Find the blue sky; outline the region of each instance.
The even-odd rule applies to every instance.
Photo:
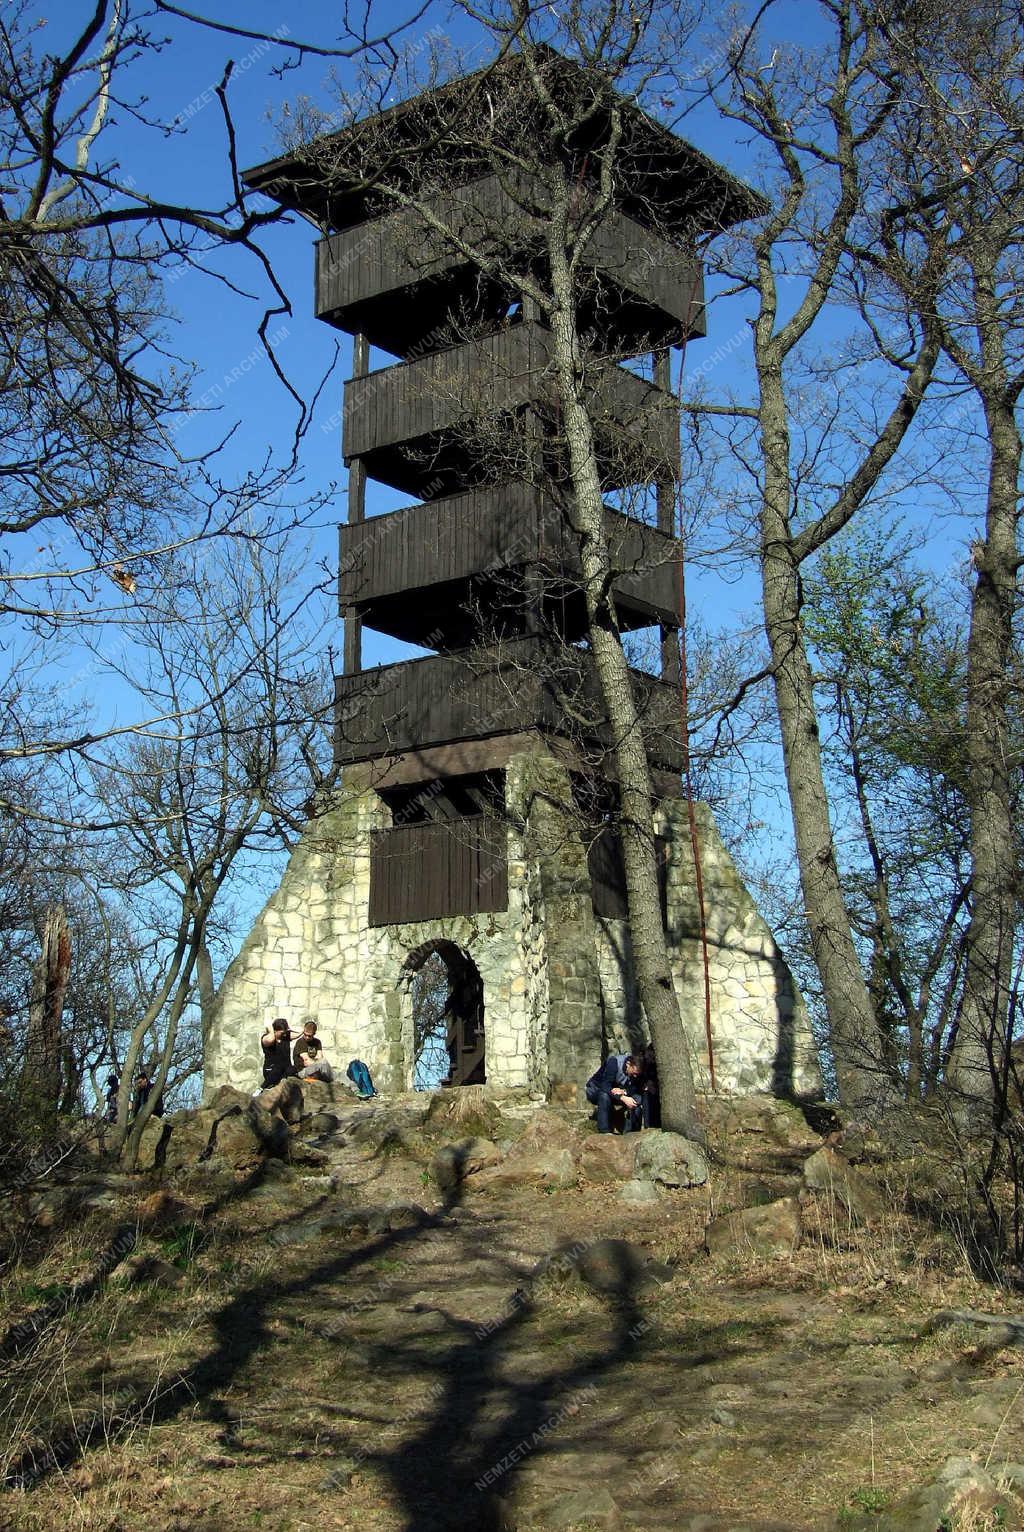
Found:
[[[155,37],[168,37],[167,46],[142,56],[123,77],[146,114],[170,131],[141,131],[124,110],[115,107],[101,141],[104,156],[116,155],[122,175],[168,199],[216,207],[227,198],[225,133],[214,89],[230,58],[235,63],[229,90],[240,166],[249,167],[279,153],[278,124],[285,106],[303,92],[323,103],[330,101],[326,60],[310,60],[277,76],[273,71],[295,56],[287,50],[199,29],[160,15],[147,25]],[[247,301],[213,279],[187,269],[167,277],[166,297],[174,316],[168,334],[170,349],[197,367],[193,395],[197,411],[175,435],[179,450],[198,453],[239,424],[223,463],[240,469],[271,446],[285,452],[297,412],[263,355],[255,329],[272,294],[257,262],[236,251],[215,258],[210,267],[255,296]],[[333,564],[336,557],[336,523],[345,517],[345,483],[336,418],[350,364],[349,338],[314,319],[312,302],[314,229],[297,217],[260,237],[293,312],[275,317],[269,329],[278,361],[303,397],[309,397],[336,357],[338,361],[302,447],[303,481],[311,494],[335,484],[330,510],[313,528],[316,555]],[[297,9],[259,0],[244,6],[222,3],[207,4],[204,14],[255,30],[320,41],[332,40],[334,7],[319,2]],[[416,58],[430,41],[471,45],[468,29],[452,35],[450,15],[438,6],[406,32],[404,46]],[[728,152],[720,125],[703,112],[689,125],[691,136],[742,174],[740,154]],[[67,38],[85,7],[63,1],[47,13],[46,46]],[[391,639],[366,632],[363,663],[372,664],[408,651]],[[707,341],[692,343],[687,359],[688,370],[713,351],[731,322],[723,313]],[[367,495],[370,515],[404,502],[393,491],[371,484]],[[704,574],[701,583],[710,582],[706,598],[716,611],[735,600],[732,588]],[[382,22],[396,23],[406,11],[390,3],[376,11]],[[722,366],[736,372],[742,364],[742,351],[729,355]],[[384,365],[389,358],[374,354],[373,365]]]
[[[159,51],[145,53],[122,78],[124,89],[161,128],[142,130],[123,107],[115,107],[101,141],[104,158],[116,157],[122,175],[168,199],[215,208],[227,200],[226,137],[214,90],[229,60],[235,61],[229,92],[241,168],[258,164],[280,152],[277,125],[287,104],[301,94],[329,103],[328,62],[315,58],[276,74],[294,56],[289,50],[199,29],[170,17],[158,16],[146,23],[154,36],[169,39]],[[166,299],[174,314],[167,331],[171,350],[196,367],[193,395],[198,411],[177,434],[180,449],[198,454],[238,423],[222,467],[240,472],[269,449],[286,452],[295,420],[295,406],[276,379],[257,340],[256,324],[273,296],[257,261],[237,251],[217,256],[213,268],[251,298],[194,271],[167,274]],[[277,359],[300,393],[309,398],[327,369],[337,362],[302,447],[304,487],[311,496],[333,486],[329,506],[311,529],[314,557],[335,568],[337,523],[345,517],[345,483],[336,420],[350,363],[348,339],[314,319],[312,294],[314,229],[298,217],[267,231],[261,239],[293,312],[276,316],[271,325]],[[735,300],[712,305],[707,340],[691,342],[685,361],[687,375],[707,365],[715,386],[744,388],[750,364],[745,312]],[[203,14],[256,30],[323,42],[333,39],[336,8],[319,0],[299,8],[262,0],[208,0]],[[690,568],[688,579],[690,610],[712,627],[749,620],[757,613],[754,573],[723,561],[716,567]],[[685,135],[741,177],[752,170],[750,154],[729,124],[704,107],[686,120]],[[430,40],[472,45],[468,29],[452,35],[450,14],[438,5],[407,32],[404,45],[418,61]],[[773,32],[787,48],[814,35],[814,10],[806,5],[780,4],[769,16]],[[59,47],[80,23],[87,6],[63,0],[46,10],[45,47]],[[924,504],[936,567],[943,567],[966,538],[963,525],[942,524]],[[409,652],[394,641],[368,632],[364,638],[364,664],[373,665]],[[371,514],[401,502],[394,492],[370,485],[368,507]],[[388,3],[375,11],[382,25],[405,17],[405,8]],[[715,58],[708,53],[695,61],[696,76]],[[785,296],[794,303],[800,286],[793,283]],[[340,632],[324,636],[340,651]],[[837,345],[843,320],[833,321]]]

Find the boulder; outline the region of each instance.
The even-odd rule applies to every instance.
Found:
[[[324,1111],[316,1111],[305,1126],[311,1136],[322,1136],[335,1132],[340,1125],[340,1119],[336,1114]]]
[[[303,1100],[303,1115],[313,1113],[339,1102],[348,1102],[353,1100],[353,1088],[348,1081],[327,1082],[314,1078],[300,1078],[295,1079]]]
[[[401,1127],[386,1121],[378,1125],[377,1132],[359,1141],[362,1146],[369,1147],[376,1156],[384,1158],[402,1156],[417,1159],[425,1158],[430,1148],[415,1130]]]
[[[373,1237],[410,1228],[422,1228],[430,1222],[430,1216],[423,1207],[413,1203],[395,1203],[382,1207],[365,1210],[365,1224],[368,1235]]]
[[[233,1112],[246,1111],[252,1098],[248,1094],[226,1084],[217,1089],[206,1104],[206,1110],[214,1113],[217,1119]]]
[[[324,1152],[300,1140],[292,1139],[287,1148],[287,1154],[290,1164],[303,1167],[319,1169],[329,1164],[329,1156]]]
[[[290,1139],[288,1125],[281,1116],[271,1112],[261,1105],[257,1099],[247,1101],[244,1117],[255,1134],[265,1154],[271,1158],[284,1158],[288,1155]]]
[[[139,1144],[136,1167],[140,1172],[148,1172],[160,1169],[163,1165],[166,1145],[166,1137],[170,1132],[162,1118],[150,1117],[143,1129]]]
[[[970,1458],[954,1457],[948,1459],[936,1478],[897,1503],[887,1506],[881,1516],[874,1512],[856,1515],[844,1510],[834,1525],[852,1529],[866,1529],[882,1526],[894,1532],[935,1532],[935,1528],[998,1526],[1005,1517],[1007,1499],[996,1480],[1003,1475],[989,1473],[981,1464]]]
[[[304,1112],[304,1104],[303,1089],[294,1077],[287,1077],[274,1086],[263,1090],[254,1099],[257,1105],[267,1112],[276,1113],[287,1122],[299,1122]]]
[[[851,1166],[844,1156],[834,1149],[826,1146],[820,1149],[804,1163],[803,1178],[807,1187],[814,1192],[835,1197],[845,1208],[853,1220],[869,1225],[879,1219],[884,1209],[883,1199],[873,1184],[862,1174]]]
[[[810,1125],[802,1110],[793,1104],[765,1094],[752,1094],[738,1097],[710,1096],[703,1101],[702,1113],[708,1120],[726,1152],[732,1144],[744,1154],[760,1147],[795,1150],[810,1150],[820,1146],[822,1133]]]
[[[468,1177],[501,1161],[501,1152],[491,1140],[472,1137],[460,1143],[446,1144],[439,1149],[432,1162],[431,1171],[438,1186],[442,1191],[452,1190]]]
[[[599,1184],[623,1181],[633,1177],[636,1152],[637,1135],[595,1134],[584,1138],[581,1150],[581,1168],[585,1180]]]
[[[706,1248],[711,1255],[718,1255],[732,1252],[749,1253],[768,1258],[792,1254],[799,1246],[802,1234],[802,1224],[799,1200],[795,1197],[787,1197],[772,1203],[744,1209],[713,1220],[706,1228]]]
[[[36,1227],[49,1230],[58,1228],[69,1222],[72,1216],[81,1206],[83,1198],[81,1188],[61,1186],[51,1186],[40,1189],[28,1199],[28,1212]]]
[[[657,1187],[653,1182],[634,1179],[628,1179],[620,1186],[617,1193],[618,1200],[630,1205],[638,1206],[656,1204],[661,1201],[661,1196]]]
[[[678,1134],[657,1130],[649,1130],[640,1134],[635,1152],[635,1172],[637,1179],[644,1179],[669,1187],[694,1187],[706,1184],[709,1176],[708,1164],[704,1151],[700,1146]]]
[[[166,1171],[172,1172],[190,1167],[207,1157],[216,1123],[216,1115],[208,1109],[181,1111],[163,1119],[168,1136],[163,1149],[163,1165]]]
[[[582,1147],[581,1135],[575,1125],[556,1110],[543,1107],[532,1114],[518,1138],[515,1148],[517,1154],[533,1155],[541,1152],[567,1150],[577,1159],[580,1155]]]
[[[517,1145],[515,1151],[501,1163],[480,1171],[475,1178],[477,1185],[495,1188],[526,1186],[545,1186],[562,1187],[575,1184],[577,1172],[574,1156],[568,1148],[554,1148],[531,1154],[519,1154]]]
[[[232,1114],[221,1119],[216,1126],[216,1136],[213,1148],[213,1156],[230,1167],[237,1174],[248,1174],[260,1166],[265,1156],[264,1146],[247,1116]]]

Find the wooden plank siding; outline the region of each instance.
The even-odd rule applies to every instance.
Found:
[[[628,920],[628,905],[623,858],[618,834],[614,827],[608,825],[587,837],[587,856],[590,875],[592,904],[595,915],[603,918]],[[669,842],[664,837],[656,836],[655,845],[658,864],[659,893],[663,924],[667,924],[667,902]]]
[[[482,815],[442,823],[410,824],[374,832],[371,838],[370,863],[369,925],[377,926],[429,920],[459,915],[505,911],[508,903],[507,828],[502,820]]]
[[[506,487],[480,490],[404,509],[339,528],[340,558],[339,605],[366,609],[385,598],[538,563],[573,580],[580,578],[579,542],[560,507],[534,487],[512,483]],[[677,540],[609,508],[606,517],[617,595],[649,613],[651,620],[679,623],[680,599],[677,563],[682,551]]]
[[[343,765],[443,744],[537,729],[607,747],[612,744],[591,656],[583,650],[563,650],[550,661],[539,643],[524,638],[490,649],[452,655],[438,655],[335,678],[335,759]],[[672,772],[681,770],[682,754],[678,690],[654,677],[634,670],[632,675],[651,763]]]
[[[411,210],[403,210],[350,228],[320,241],[316,249],[315,303],[317,316],[343,329],[354,330],[377,321],[388,327],[387,306],[414,287],[418,300],[440,315],[473,310],[478,298],[477,270],[464,253]],[[659,311],[670,321],[675,342],[705,334],[702,267],[692,251],[678,246],[613,206],[592,234],[583,258],[586,265],[613,283],[623,297]],[[521,257],[544,237],[542,221],[524,210],[537,205],[541,190],[526,184],[515,192],[491,175],[435,197],[430,206],[455,235],[488,256]]]
[[[556,385],[550,361],[550,336],[540,325],[523,323],[444,351],[383,369],[346,383],[343,416],[343,454],[346,460],[460,431],[472,434],[471,418],[504,414],[532,404],[550,412],[556,408]],[[595,366],[588,384],[589,400],[600,455],[611,460],[631,452],[635,458],[635,474],[616,483],[649,482],[661,476],[672,477],[678,458],[679,411],[674,397],[618,365]]]

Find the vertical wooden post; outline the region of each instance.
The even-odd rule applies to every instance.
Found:
[[[361,523],[365,517],[366,466],[360,457],[350,463],[348,473],[348,510],[347,519],[350,524]],[[352,607],[348,607],[344,614],[344,645],[343,668],[345,675],[361,670],[361,619]],[[365,333],[359,331],[353,336],[352,359],[352,375],[355,380],[367,375],[369,361],[369,345]]]
[[[676,501],[681,472],[681,459],[677,450],[670,472],[659,477],[656,487],[658,529],[671,537],[676,535]],[[681,681],[681,667],[678,626],[661,624],[661,673],[664,680],[678,686]],[[672,394],[671,355],[669,348],[665,347],[654,352],[654,382],[667,394]],[[676,556],[681,558],[681,547]]]

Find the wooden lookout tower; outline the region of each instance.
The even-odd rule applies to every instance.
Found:
[[[589,234],[577,244],[576,327],[585,344],[585,389],[605,504],[615,618],[621,632],[644,632],[651,662],[631,672],[658,801],[663,915],[685,1014],[703,1018],[692,851],[680,789],[680,550],[674,526],[679,479],[679,412],[671,390],[671,350],[705,334],[699,239],[757,211],[756,198],[718,166],[560,56],[540,56],[543,83],[565,107],[571,130],[551,139],[532,76],[517,54],[250,171],[246,182],[317,225],[315,313],[352,337],[352,369],[341,416],[349,517],[340,530],[340,600],[345,623],[344,672],[336,678],[336,752],[343,788],[310,829],[224,982],[207,1053],[207,1085],[255,1078],[257,1029],[271,1015],[316,1016],[330,1058],[363,1057],[386,1087],[485,1082],[538,1089],[584,1080],[606,1050],[642,1042],[616,833],[613,742],[593,667],[551,332],[534,284],[550,285],[546,240],[555,183],[573,188],[567,217]],[[815,1073],[807,1024],[789,973],[705,812],[700,812],[719,1078],[726,1087],[794,1090]],[[420,647],[425,656],[363,669],[365,628]],[[368,516],[370,481],[413,503]],[[620,137],[611,191],[599,170],[612,131]],[[394,360],[372,368],[373,350]]]

